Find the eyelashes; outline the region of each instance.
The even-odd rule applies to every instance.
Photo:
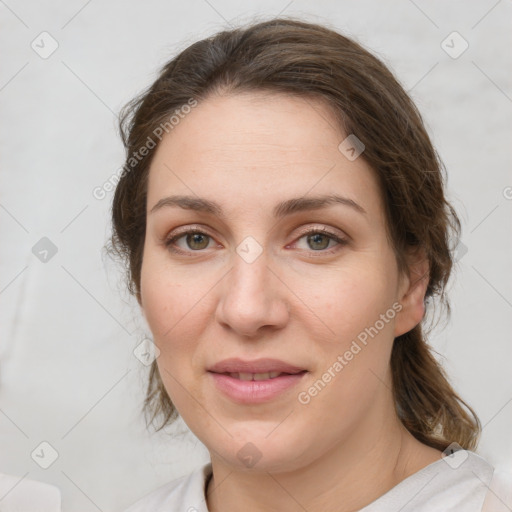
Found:
[[[318,256],[337,253],[343,246],[348,245],[348,240],[325,228],[312,228],[303,231],[293,243],[285,247],[295,246],[301,240],[306,238],[306,244],[308,248],[299,250],[312,253],[313,256]],[[173,253],[187,256],[191,256],[202,253],[210,246],[209,240],[213,241],[213,237],[203,231],[196,228],[187,228],[165,239],[164,244],[167,249]],[[183,238],[188,249],[177,246],[176,243]],[[320,245],[320,247],[312,248],[308,244],[312,241],[313,245]],[[327,246],[324,247],[323,241],[327,241]],[[334,248],[328,246],[335,242]],[[194,244],[200,247],[193,248]]]
[[[173,252],[181,253],[186,252],[182,249],[176,249],[175,244],[176,241],[184,237],[186,237],[187,242],[189,238],[196,235],[200,235],[204,238],[212,238],[211,236],[201,231],[194,229],[189,229],[169,238],[165,242],[165,246]],[[191,249],[191,252],[201,252],[201,249]]]
[[[307,238],[306,245],[307,245],[311,239],[315,238],[314,244],[318,243],[318,238],[327,240],[328,246],[333,242],[337,244],[332,248],[322,247],[314,249],[310,248],[303,249],[312,253],[331,254],[338,251],[340,247],[345,245],[349,242],[337,234],[325,228],[320,229],[316,228],[314,229],[309,229],[306,231],[301,233],[297,241],[292,244],[295,245],[304,238]]]

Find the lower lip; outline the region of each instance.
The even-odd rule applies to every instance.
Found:
[[[271,400],[299,383],[307,372],[295,374],[289,374],[270,379],[255,381],[246,381],[234,378],[224,374],[209,372],[213,379],[218,389],[235,401],[242,404],[252,404],[263,403]]]

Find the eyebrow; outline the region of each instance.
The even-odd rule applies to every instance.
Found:
[[[361,214],[367,214],[366,210],[352,199],[335,194],[330,194],[311,197],[302,197],[289,199],[279,203],[274,207],[273,212],[274,217],[281,218],[296,212],[318,210],[336,204],[340,204],[351,208]],[[220,205],[213,201],[198,197],[183,195],[175,195],[162,198],[154,205],[150,211],[151,214],[165,207],[178,207],[185,209],[212,214],[225,219],[225,215]]]

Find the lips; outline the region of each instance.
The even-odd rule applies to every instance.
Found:
[[[277,398],[300,383],[308,371],[303,368],[275,359],[260,359],[252,361],[246,361],[236,358],[231,358],[219,362],[207,369],[216,388],[233,401],[239,404],[252,405],[268,402]]]

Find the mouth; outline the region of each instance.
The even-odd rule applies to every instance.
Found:
[[[288,364],[278,360],[268,359],[262,359],[250,362],[245,362],[238,359],[225,360],[210,368],[207,372],[211,378],[214,389],[236,404],[253,405],[271,402],[284,397],[303,380],[308,371],[302,368]]]

